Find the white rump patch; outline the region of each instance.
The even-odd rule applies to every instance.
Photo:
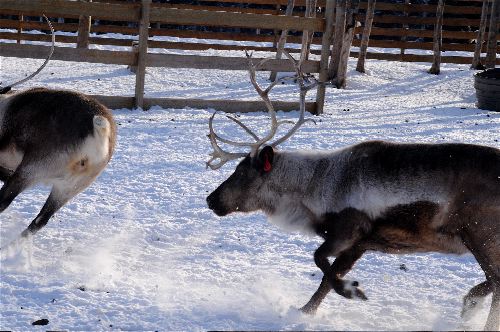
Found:
[[[90,135],[86,138],[78,152],[79,156],[80,155],[78,159],[83,159],[87,158],[91,164],[97,164],[102,162],[108,158],[109,150],[110,124],[106,118],[102,116],[94,116],[93,120],[94,128],[94,135]]]
[[[94,126],[94,128],[100,130],[105,129],[109,129],[110,125],[108,121],[105,117],[97,115],[98,116],[94,116],[93,120]]]

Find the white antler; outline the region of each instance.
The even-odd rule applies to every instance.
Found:
[[[217,169],[223,166],[226,162],[243,157],[247,155],[246,153],[233,153],[227,152],[221,149],[217,143],[217,139],[227,144],[236,145],[241,146],[239,142],[230,142],[218,136],[213,130],[213,120],[215,116],[216,112],[210,117],[209,122],[209,128],[210,132],[208,136],[210,140],[212,147],[215,150],[209,155],[213,158],[206,162],[206,166],[211,168],[213,170]],[[218,164],[213,162],[219,160]],[[241,126],[243,124],[240,122]]]
[[[263,89],[257,82],[256,73],[269,59],[262,59],[256,66],[252,60],[252,55],[245,51],[249,64],[249,70],[250,80],[255,89],[265,104],[271,119],[271,127],[267,135],[261,138],[239,120],[231,116],[226,116],[237,124],[255,140],[252,142],[244,142],[232,141],[221,137],[214,132],[213,127],[213,122],[216,112],[209,118],[209,126],[210,132],[208,136],[214,151],[209,155],[213,157],[205,164],[209,167],[214,170],[223,166],[226,162],[246,156],[248,153],[235,153],[224,151],[217,143],[217,141],[233,146],[244,147],[250,147],[250,157],[256,156],[261,146],[273,139],[280,125],[293,122],[288,120],[278,121],[276,116],[276,112],[269,97],[269,92],[278,84],[284,81],[292,79],[296,79],[300,88],[300,115],[299,119],[289,131],[285,135],[269,145],[274,147],[283,142],[293,135],[299,128],[303,124],[308,121],[314,121],[310,119],[304,119],[305,108],[305,96],[308,91],[317,85],[317,81],[312,76],[303,74],[301,70],[302,61],[296,61],[288,52],[284,51],[289,60],[293,63],[296,75],[283,77],[271,83],[267,88]],[[313,80],[313,83],[306,86],[305,81]],[[219,160],[218,164],[213,162]]]
[[[304,75],[301,69],[302,61],[298,61],[293,58],[290,53],[284,51],[285,54],[294,65],[296,73],[296,77],[300,90],[300,100],[299,109],[300,113],[298,121],[294,125],[285,135],[270,144],[273,148],[285,141],[290,137],[305,123],[309,121],[315,123],[314,119],[305,119],[306,101],[305,102],[306,95],[308,91],[314,88],[318,85],[318,81],[311,75]],[[313,81],[309,84],[307,86],[305,82],[308,82]]]
[[[46,66],[50,59],[54,51],[55,41],[55,35],[53,27],[51,23],[48,18],[44,15],[43,16],[47,22],[51,31],[52,37],[52,42],[51,49],[48,56],[47,57],[42,65],[33,73],[27,77],[11,84],[1,89],[0,94],[5,93],[11,90],[11,88],[15,86],[23,83],[31,79],[39,73]]]

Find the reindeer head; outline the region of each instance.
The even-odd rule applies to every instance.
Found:
[[[216,112],[209,118],[209,126],[210,132],[208,136],[214,151],[210,154],[212,158],[207,162],[207,166],[214,170],[220,168],[228,161],[245,157],[238,165],[232,175],[207,197],[208,207],[221,217],[235,211],[249,212],[261,209],[269,210],[269,187],[265,184],[274,174],[274,165],[279,156],[275,152],[276,146],[291,137],[299,128],[303,124],[312,119],[304,119],[305,107],[305,97],[307,92],[318,84],[314,79],[312,84],[305,84],[310,81],[310,77],[306,77],[301,70],[301,61],[297,62],[289,53],[284,52],[293,64],[297,75],[290,77],[285,77],[270,84],[266,89],[261,89],[256,80],[256,72],[268,59],[261,60],[258,65],[253,64],[251,57],[248,53],[250,79],[255,89],[264,102],[271,118],[271,127],[267,135],[261,138],[240,121],[232,116],[226,116],[238,125],[253,138],[255,142],[236,142],[221,137],[213,131],[213,122]],[[292,78],[296,80],[300,88],[300,116],[297,122],[286,121],[278,121],[274,108],[269,98],[269,93],[276,84]],[[233,146],[250,148],[250,153],[236,153],[224,151],[216,141]],[[290,122],[294,126],[283,136],[268,144],[274,137],[279,126]]]

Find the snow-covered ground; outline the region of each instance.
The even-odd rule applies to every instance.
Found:
[[[50,322],[39,330],[279,330],[283,329],[376,330],[450,330],[482,328],[486,318],[490,296],[474,318],[460,319],[461,300],[469,288],[485,279],[472,255],[456,256],[425,254],[400,256],[374,253],[366,254],[347,277],[359,281],[369,298],[366,302],[347,300],[331,292],[314,317],[301,314],[297,309],[307,301],[319,284],[322,274],[314,265],[312,254],[320,243],[318,238],[286,232],[267,222],[262,214],[236,214],[219,219],[206,206],[205,197],[233,171],[236,161],[217,171],[206,170],[205,165],[210,150],[207,121],[213,110],[154,108],[148,111],[120,109],[114,112],[119,127],[117,148],[111,163],[94,184],[64,207],[34,238],[32,246],[1,259],[0,330],[31,330],[33,321],[44,318]],[[430,64],[367,61],[368,74],[354,72],[355,59],[350,59],[348,88],[344,90],[328,89],[325,114],[316,118],[316,125],[307,123],[282,149],[333,149],[369,139],[382,139],[401,142],[468,142],[500,147],[500,114],[476,109],[472,72],[467,65],[443,65],[440,76],[426,74]],[[148,68],[146,78],[146,95],[154,97],[257,99],[245,72]],[[51,61],[41,74],[22,87],[41,86],[76,89],[90,94],[133,95],[135,78],[124,66]],[[38,187],[23,192],[1,216],[0,246],[14,239],[36,215],[46,197],[48,188]],[[42,61],[0,57],[0,80],[6,84],[32,72]],[[269,122],[265,113],[240,115],[240,119],[254,127],[265,131]],[[294,85],[279,85],[272,98],[294,101],[298,98]],[[242,135],[220,116],[216,125],[225,136]],[[296,119],[298,112],[280,113],[280,118]],[[264,85],[268,72],[258,75]]]

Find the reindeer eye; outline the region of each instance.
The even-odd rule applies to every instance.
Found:
[[[80,161],[80,164],[83,168],[85,165],[85,159],[83,159]]]

